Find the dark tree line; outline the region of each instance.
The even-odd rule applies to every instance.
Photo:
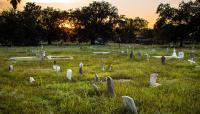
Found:
[[[157,9],[157,13],[159,14],[159,17],[156,23],[154,28],[155,32],[155,40],[162,44],[164,43],[168,43],[172,42],[175,44],[179,43],[182,48],[183,45],[185,41],[189,42],[196,43],[200,41],[200,0],[195,0],[197,1],[192,1],[186,2],[188,3],[182,2],[180,3],[178,8],[174,8],[169,5],[171,4],[160,4]]]
[[[118,14],[118,9],[114,6],[107,2],[97,2],[95,1],[87,6],[80,8],[67,10],[62,10],[56,9],[49,7],[42,9],[41,6],[35,4],[30,2],[25,5],[23,11],[17,11],[16,9],[21,0],[9,0],[13,7],[13,9],[6,11],[0,12],[0,45],[38,45],[42,42],[47,42],[48,44],[52,44],[52,42],[60,42],[62,43],[67,41],[72,42],[89,42],[93,45],[99,42],[103,44],[110,41],[114,42],[125,43],[132,43],[144,40],[149,41],[149,39],[155,43],[163,44],[167,44],[171,42],[175,44],[179,43],[182,47],[184,42],[200,42],[200,35],[199,31],[200,27],[199,23],[200,9],[200,5],[199,0],[193,2],[191,1],[186,3],[182,2],[178,8],[174,8],[167,4],[160,4],[157,9],[157,13],[159,16],[153,30],[148,28],[147,29],[148,22],[144,19],[137,17],[133,19]]]

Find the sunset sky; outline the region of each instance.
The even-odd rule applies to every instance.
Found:
[[[104,0],[112,4],[112,5],[117,7],[119,11],[119,14],[121,14],[125,15],[130,18],[139,17],[143,18],[149,21],[149,27],[152,27],[155,22],[157,17],[156,13],[156,9],[159,4],[162,3],[169,3],[174,7],[178,7],[178,5],[181,1],[185,1],[186,2],[190,0]],[[53,8],[66,9],[77,8],[88,5],[90,3],[94,0],[22,0],[22,1],[18,9],[21,10],[26,2],[34,2],[40,5],[44,8],[48,6],[55,7]],[[10,5],[8,0],[0,0],[0,10],[3,10],[11,8],[11,5]],[[103,1],[101,0],[95,0],[96,1]]]

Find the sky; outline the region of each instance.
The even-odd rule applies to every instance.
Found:
[[[190,0],[103,0],[110,3],[114,6],[118,8],[119,15],[120,14],[127,15],[125,16],[131,18],[140,17],[146,19],[149,23],[149,25],[148,25],[150,28],[153,27],[154,23],[155,23],[158,16],[156,13],[157,6],[161,3],[169,3],[170,5],[174,7],[178,7],[178,4],[182,1],[186,2]],[[91,4],[93,0],[21,0],[21,2],[18,8],[20,10],[22,10],[26,2],[34,2],[39,5],[40,5],[44,8],[48,6],[65,10],[76,8],[79,8],[83,6],[87,6],[90,2]],[[9,0],[0,0],[0,11],[3,10],[5,10],[11,8],[11,5],[9,4]],[[95,0],[96,1],[103,1],[101,0]]]

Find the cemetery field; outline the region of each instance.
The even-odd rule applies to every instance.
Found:
[[[20,57],[35,56],[35,53],[42,47],[0,47],[0,114],[14,113],[33,114],[124,114],[132,113],[123,106],[122,96],[128,96],[133,98],[139,114],[200,114],[200,66],[200,48],[176,48],[177,55],[180,51],[184,52],[184,58],[181,60],[174,58],[170,59],[166,59],[166,64],[163,65],[160,58],[153,58],[152,56],[172,55],[174,49],[170,47],[168,52],[160,46],[122,45],[120,49],[116,43],[111,45],[101,46],[48,46],[44,46],[44,50],[46,51],[46,56],[68,56],[74,58],[71,60],[56,60],[57,65],[60,65],[61,71],[57,72],[53,71],[52,66],[55,60],[49,60],[45,57],[43,61],[36,57],[35,59],[21,59],[14,61],[8,59],[11,57]],[[106,77],[109,76],[114,80],[114,85],[115,97],[111,96],[107,91],[107,86]],[[162,85],[156,87],[150,87],[149,82],[150,75],[154,73],[158,73],[157,82]],[[68,80],[66,76],[67,69],[72,69],[72,80]],[[195,64],[188,62],[188,61],[191,51],[193,51]],[[97,96],[92,84],[95,83],[99,89],[101,95]],[[83,76],[80,78],[79,69],[79,65],[82,61],[83,65]],[[130,53],[132,49],[135,57],[130,61]],[[109,54],[95,54],[92,52],[112,52]],[[14,67],[14,71],[9,71],[8,67],[11,63]],[[34,78],[36,82],[30,83],[29,81],[30,76]],[[98,81],[94,81],[95,72],[98,74]],[[112,70],[108,72],[108,65],[112,64]],[[138,56],[138,51],[142,54],[141,61]],[[148,61],[145,55],[147,53],[152,57],[150,57]],[[102,64],[105,64],[105,71],[102,71]],[[121,51],[125,51],[122,54]]]

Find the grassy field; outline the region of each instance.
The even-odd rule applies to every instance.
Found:
[[[134,60],[130,60],[128,55],[119,53],[123,50],[126,51],[128,45],[124,45],[119,49],[117,45],[97,46],[61,46],[44,46],[44,48],[47,52],[47,55],[52,55],[73,56],[74,60],[57,60],[57,62],[61,67],[61,72],[34,70],[35,69],[51,69],[54,61],[45,59],[43,62],[37,60],[29,61],[19,61],[13,62],[7,59],[10,57],[17,56],[31,56],[32,54],[28,50],[41,48],[39,47],[14,47],[8,48],[4,47],[0,47],[0,113],[5,114],[23,113],[26,114],[104,114],[124,114],[129,113],[123,106],[121,96],[127,95],[133,98],[140,114],[200,114],[200,68],[195,68],[195,65],[188,62],[189,54],[192,48],[178,48],[177,52],[181,51],[185,52],[185,56],[184,60],[170,59],[167,60],[165,65],[162,65],[160,59],[152,58],[148,62],[145,58],[144,54],[148,52],[151,56],[156,55],[166,55],[166,48],[162,48],[158,46],[151,46],[131,45],[129,51],[133,50],[136,57]],[[114,97],[109,96],[106,89],[106,84],[105,77],[110,76],[114,79],[114,83],[116,96]],[[149,86],[149,76],[153,73],[158,73],[158,83],[162,84],[161,86],[154,88]],[[92,86],[93,80],[95,73],[98,73],[101,81],[95,83],[100,88],[101,96],[97,97]],[[70,67],[73,71],[73,77],[71,82],[66,79],[66,71]],[[194,49],[196,63],[200,65],[200,49]],[[107,70],[108,64],[112,64],[113,69],[110,73],[109,71],[102,72],[102,62],[104,62]],[[84,65],[84,74],[82,78],[79,78],[79,64],[81,61]],[[111,51],[112,54],[105,55],[93,54],[94,51]],[[14,72],[8,72],[8,65],[13,63],[14,67]],[[35,77],[36,83],[32,84],[29,83],[29,77]],[[138,51],[142,52],[143,56],[142,60],[138,60]],[[123,82],[118,79],[130,79],[131,81]],[[173,49],[170,47],[170,55]]]

